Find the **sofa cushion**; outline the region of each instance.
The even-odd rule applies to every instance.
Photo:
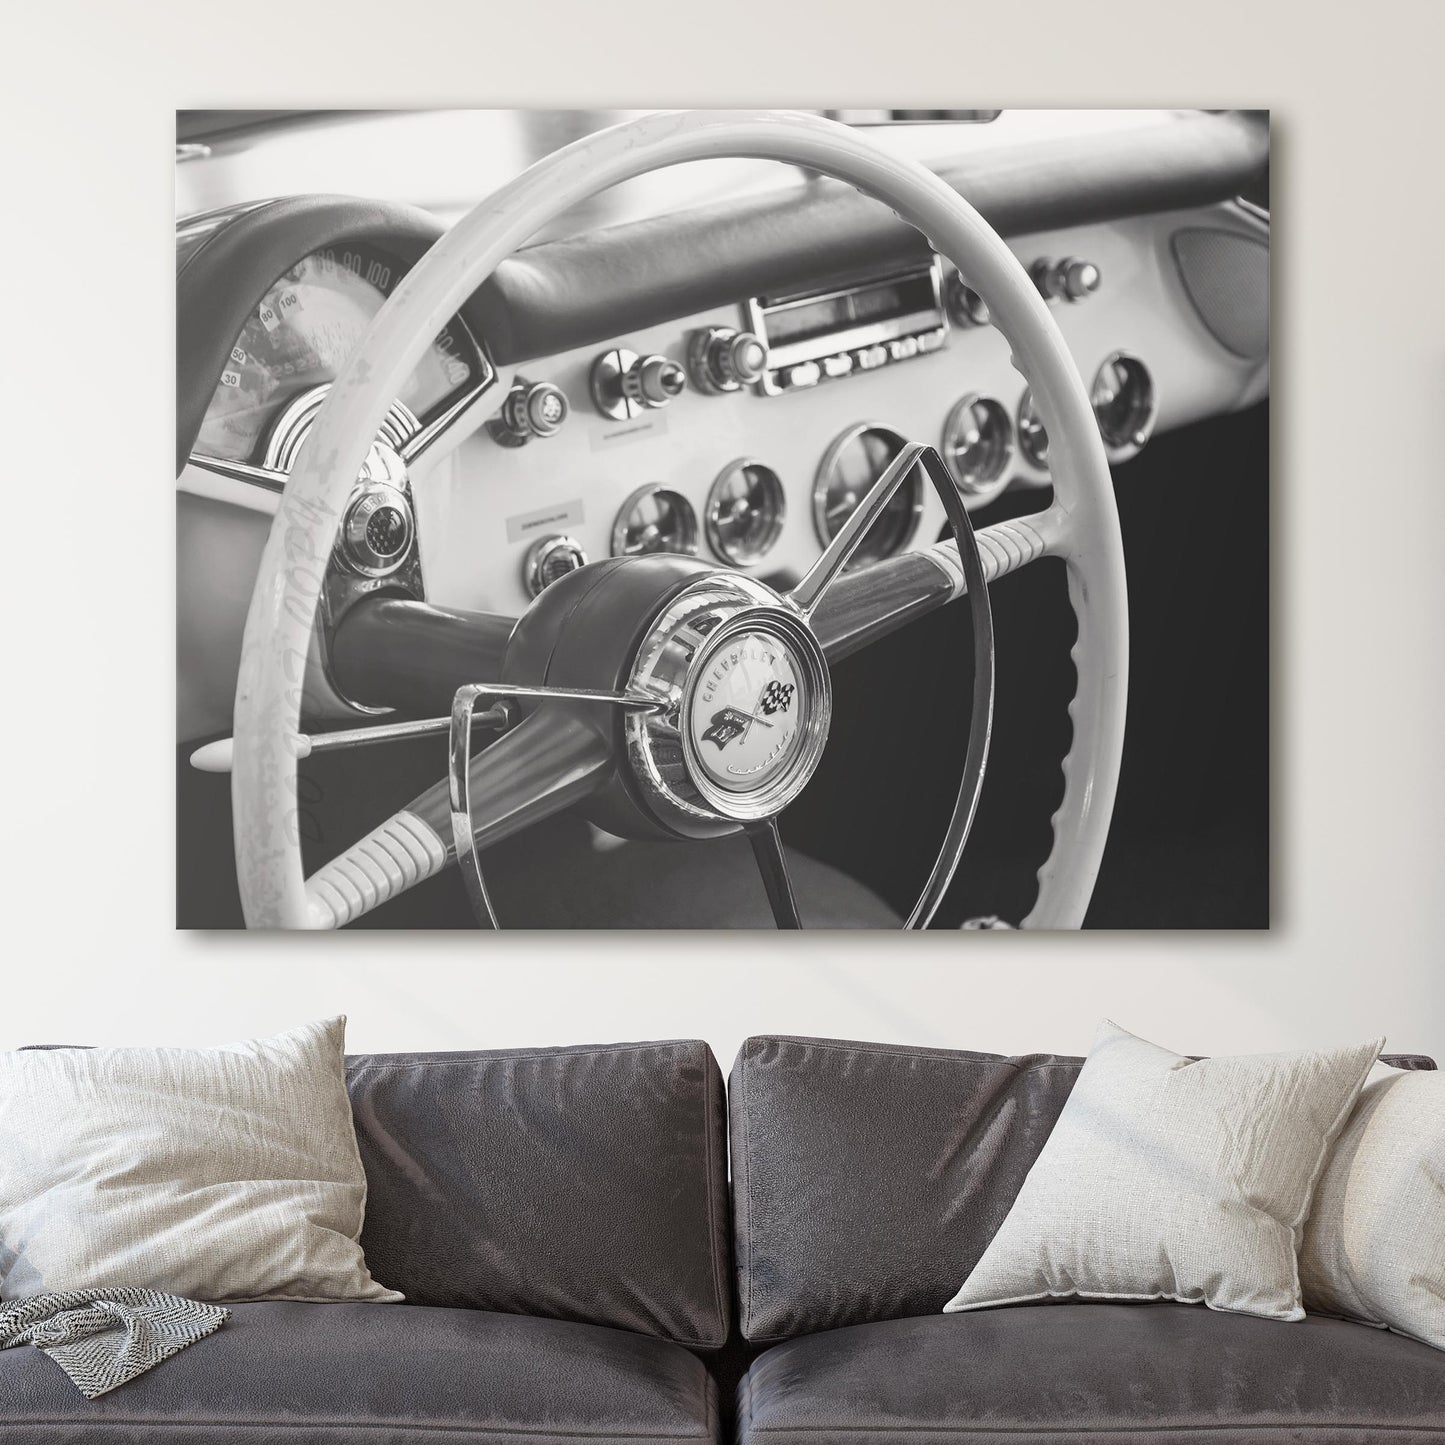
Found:
[[[1173,1299],[1286,1321],[1304,1318],[1296,1255],[1311,1198],[1326,1158],[1384,1044],[1381,1038],[1334,1049],[1190,1059],[1103,1021],[1062,1112],[1000,1230],[945,1309],[951,1312],[1074,1295],[1097,1299]]]
[[[362,1244],[373,1275],[417,1304],[504,1311],[615,1326],[700,1347],[719,1346],[728,1335],[730,1308],[724,1101],[721,1075],[710,1049],[700,1041],[520,1050],[356,1056],[347,1062],[352,1111],[369,1190]]]
[[[1349,1322],[1311,1317],[1296,1324],[1218,1313],[1176,1304],[1068,1304],[1014,1306],[987,1312],[916,1318],[850,1327],[774,1346],[755,1362],[739,1390],[739,1440],[757,1445],[818,1445],[818,1441],[844,1439],[863,1445],[948,1445],[1019,1445],[1019,1441],[1086,1441],[1090,1445],[1131,1445],[1167,1441],[1252,1445],[1271,1440],[1347,1445],[1445,1441],[1445,1355],[1419,1343]]]
[[[0,1438],[21,1445],[94,1440],[100,1445],[229,1445],[238,1438],[276,1441],[283,1445],[413,1445],[475,1445],[568,1437],[582,1445],[716,1441],[716,1393],[699,1359],[675,1345],[612,1329],[469,1310],[287,1302],[234,1305],[232,1320],[216,1333],[113,1392],[92,1401],[83,1398],[55,1363],[28,1346],[0,1352]]]
[[[337,1017],[266,1037],[210,1048],[148,1047],[67,1048],[0,1053],[0,1300],[105,1287],[140,1287],[212,1301],[239,1299],[397,1300],[370,1276],[358,1244],[367,1192],[343,1075],[344,1018]]]
[[[789,1037],[759,1037],[745,1041],[730,1080],[730,1122],[736,1227],[736,1264],[742,1333],[752,1341],[768,1341],[871,1320],[939,1312],[982,1254],[1007,1213],[1072,1089],[1081,1061],[1048,1055],[1018,1057]]]
[[[1015,1056],[785,1036],[748,1038],[732,1069],[729,1103],[735,1219],[735,1263],[742,1334],[753,1342],[768,1342],[851,1324],[939,1312],[976,1264],[1010,1208],[1073,1088],[1082,1060],[1046,1054]],[[1385,1056],[1398,1067],[1433,1068],[1422,1056]]]

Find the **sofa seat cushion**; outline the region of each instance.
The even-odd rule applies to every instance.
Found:
[[[1445,1443],[1445,1354],[1414,1341],[1348,1322],[1314,1316],[1290,1324],[1176,1304],[1085,1304],[1063,1303],[904,1319],[842,1328],[776,1345],[756,1360],[739,1390],[739,1441],[765,1445],[817,1445],[824,1439],[895,1445],[957,1441],[972,1445],[1020,1445],[1021,1441],[1087,1441],[1091,1445],[1134,1445],[1165,1440],[1257,1445],[1270,1441],[1353,1445]]]
[[[288,1445],[414,1445],[484,1445],[563,1438],[581,1445],[716,1441],[718,1433],[715,1389],[700,1360],[679,1346],[618,1330],[576,1323],[459,1309],[351,1303],[285,1303],[234,1304],[232,1319],[221,1330],[111,1393],[87,1402],[55,1363],[28,1346],[0,1352],[0,1438],[12,1445],[94,1440],[109,1445],[221,1445],[252,1438]]]

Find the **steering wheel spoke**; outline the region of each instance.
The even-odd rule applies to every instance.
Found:
[[[779,829],[778,818],[774,816],[748,829],[748,834],[776,925],[780,929],[802,929],[802,924],[787,865]]]
[[[610,766],[610,752],[602,735],[579,714],[545,704],[468,762],[467,783],[471,822],[470,843],[473,856],[583,800],[603,780]],[[334,928],[348,924],[442,870],[457,859],[448,779],[443,779],[311,876],[305,887],[314,926]]]
[[[910,443],[901,450],[876,481],[813,566],[788,595],[788,599],[808,620],[833,583],[839,577],[870,529],[905,479],[931,449],[921,443]]]
[[[969,592],[957,542],[951,538],[927,548],[907,553],[837,577],[821,598],[810,620],[830,665]],[[984,579],[989,584],[1061,550],[1062,519],[1052,510],[994,525],[974,533]]]

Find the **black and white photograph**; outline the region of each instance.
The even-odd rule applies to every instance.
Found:
[[[732,0],[725,6],[191,3],[53,0],[12,22],[1,259],[7,410],[5,945],[0,972],[0,1445],[1445,1445],[1445,614],[1439,61],[1445,6],[1389,0],[1336,17],[1296,0],[959,6],[940,0]]]
[[[190,111],[177,114],[177,923],[194,928],[1268,928],[1270,128],[1266,111],[918,109],[816,111]]]

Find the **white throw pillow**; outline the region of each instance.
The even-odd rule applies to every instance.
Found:
[[[1300,1231],[1329,1146],[1343,1124],[1384,1040],[1331,1051],[1228,1057],[1191,1061],[1104,1022],[1070,1096],[1005,1221],[946,1311],[1061,1297],[1200,1301],[1215,1309],[1295,1321],[1303,1316],[1296,1258]]]
[[[0,1300],[95,1287],[138,1286],[201,1299],[398,1300],[402,1297],[371,1280],[359,1244],[367,1188],[345,1087],[343,1017],[220,1048],[68,1048],[0,1053]]]
[[[1399,1071],[1380,1064],[1373,1072],[1331,1153],[1305,1227],[1299,1262],[1305,1309],[1386,1327],[1445,1349],[1445,1072]]]

